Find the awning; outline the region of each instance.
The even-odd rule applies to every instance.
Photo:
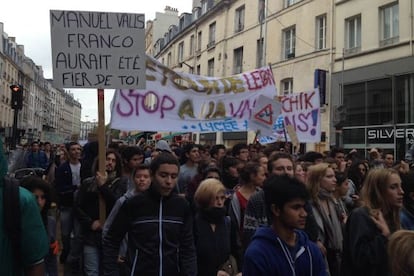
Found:
[[[161,139],[170,140],[168,139],[173,139],[174,136],[176,136],[184,134],[186,132],[176,132],[171,134],[161,137],[163,138]]]
[[[132,139],[133,139],[137,140],[141,138],[142,137],[146,138],[150,135],[157,133],[155,132],[140,132],[133,135],[131,135],[127,138]]]

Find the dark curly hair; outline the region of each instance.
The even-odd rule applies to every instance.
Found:
[[[41,211],[41,216],[44,224],[47,230],[47,220],[48,212],[51,206],[51,195],[50,186],[46,181],[41,178],[37,176],[30,176],[23,178],[20,184],[20,186],[28,190],[33,193],[36,189],[42,190],[45,196],[45,205]]]

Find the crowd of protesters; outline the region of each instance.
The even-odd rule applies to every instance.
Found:
[[[43,178],[32,176],[23,179],[20,185],[32,193],[39,207],[38,212],[46,233],[48,250],[33,252],[21,255],[23,265],[30,266],[42,264],[44,268],[27,275],[58,275],[58,262],[70,268],[67,272],[76,275],[192,275],[208,276],[263,275],[414,275],[413,249],[414,238],[414,173],[410,163],[403,160],[395,161],[392,153],[373,148],[364,156],[354,150],[348,152],[337,147],[323,153],[311,151],[301,154],[290,154],[288,144],[278,143],[267,145],[238,143],[233,146],[186,144],[180,146],[161,140],[152,146],[141,143],[133,147],[115,143],[108,146],[105,157],[105,173],[99,172],[97,141],[82,146],[75,142],[53,147],[50,143],[32,143],[24,157],[25,167],[45,169]],[[9,243],[1,242],[2,255],[12,254]],[[57,214],[49,212],[53,203],[57,206]],[[12,275],[12,267],[8,266],[8,270],[0,275]],[[57,220],[61,230],[56,230]]]

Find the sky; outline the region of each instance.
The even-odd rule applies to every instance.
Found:
[[[81,0],[47,0],[35,1],[31,0],[9,1],[6,0],[1,2],[0,15],[0,20],[4,25],[4,31],[11,37],[15,37],[18,44],[24,45],[25,55],[33,60],[36,65],[42,66],[44,73],[44,77],[48,79],[53,77],[51,58],[51,46],[49,14],[50,10],[102,11],[109,12],[145,13],[145,21],[155,19],[156,12],[164,12],[165,7],[168,6],[178,9],[179,15],[184,12],[191,12],[192,6],[192,0],[157,0],[148,2],[144,1],[117,0],[113,1]],[[98,119],[97,97],[97,93],[95,89],[70,89],[74,96],[82,105],[82,111],[81,120],[87,120],[92,121]],[[108,123],[110,119],[110,110],[109,106],[115,90],[105,90],[105,122]]]

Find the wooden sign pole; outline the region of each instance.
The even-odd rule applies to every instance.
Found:
[[[99,149],[98,154],[99,168],[99,173],[104,176],[105,172],[106,154],[105,139],[105,120],[104,97],[104,89],[98,89],[97,93],[98,97],[98,145]],[[103,228],[106,217],[106,205],[104,200],[101,194],[99,194],[99,219]]]

